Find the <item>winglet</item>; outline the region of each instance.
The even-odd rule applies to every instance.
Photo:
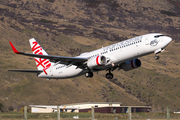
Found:
[[[15,46],[11,43],[13,42],[9,41],[10,44],[14,52],[14,53],[19,54],[21,53],[15,48]]]

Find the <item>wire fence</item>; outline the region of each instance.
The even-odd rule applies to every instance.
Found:
[[[167,113],[151,113],[153,112],[145,113],[130,113],[132,112],[130,107],[129,106],[128,113],[95,113],[94,111],[94,107],[92,107],[91,112],[83,113],[60,113],[60,109],[58,107],[57,112],[58,113],[27,113],[27,106],[25,106],[24,111],[24,113],[0,113],[0,120],[47,120],[45,119],[52,120],[62,120],[60,119],[67,120],[79,119],[82,120],[113,120],[117,119],[122,120],[180,120],[180,113],[170,113],[169,110],[168,106],[167,108]]]
[[[167,120],[167,113],[131,113],[131,120]],[[94,120],[113,120],[117,119],[122,120],[130,120],[129,115],[128,113],[120,113],[116,114],[104,113],[94,113]],[[92,113],[60,113],[60,120],[71,120],[75,119],[84,120],[92,120]],[[52,120],[57,120],[57,113],[27,113],[27,120],[47,120],[45,119]],[[25,120],[24,115],[23,113],[0,113],[0,120],[19,120]],[[170,120],[180,120],[180,114],[178,113],[170,113]]]

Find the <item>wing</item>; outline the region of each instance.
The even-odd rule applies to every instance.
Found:
[[[88,60],[88,58],[76,57],[72,57],[60,56],[46,55],[34,54],[22,52],[19,52],[11,42],[9,42],[14,52],[14,53],[22,55],[34,57],[39,58],[49,59],[52,63],[53,62],[61,64],[72,65],[76,65],[76,66],[81,68],[84,67],[84,63]]]

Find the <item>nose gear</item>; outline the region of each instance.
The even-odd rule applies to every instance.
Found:
[[[155,54],[155,60],[157,60],[161,57],[157,55],[165,50],[166,49],[159,48],[161,49],[159,49],[154,52]]]

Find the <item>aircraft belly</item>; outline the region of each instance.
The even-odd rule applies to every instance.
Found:
[[[38,75],[38,77],[47,78],[51,79],[50,78],[60,79],[69,78],[77,76],[79,76],[79,73],[81,75],[83,71],[82,69],[78,68],[75,66],[69,66],[71,67],[66,67],[59,69],[54,69],[45,71],[48,73],[46,75],[44,72]]]
[[[76,67],[78,66],[69,66],[71,67],[66,67],[62,69],[56,70],[56,75],[55,73],[54,77],[64,78],[68,78],[76,76],[83,71],[82,69],[78,68]]]

